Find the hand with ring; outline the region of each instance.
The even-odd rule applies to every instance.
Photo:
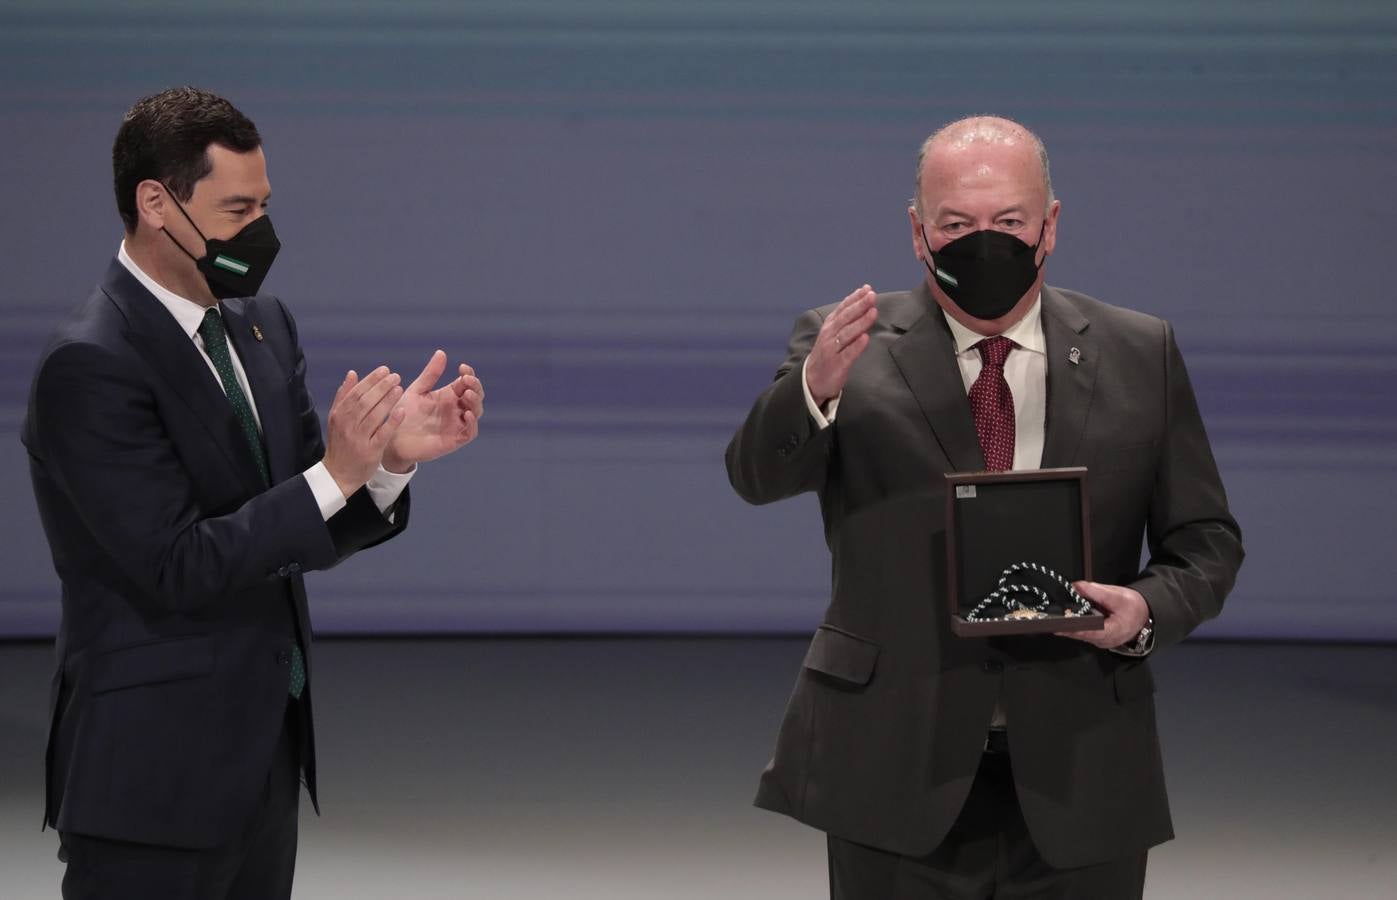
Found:
[[[809,355],[805,369],[806,382],[813,399],[820,407],[841,393],[847,380],[850,369],[869,344],[868,331],[877,320],[876,293],[866,284],[849,295],[836,307],[824,321]]]

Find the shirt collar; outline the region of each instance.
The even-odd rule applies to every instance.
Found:
[[[1020,348],[1046,355],[1046,346],[1041,321],[1041,291],[1026,314],[1011,327],[1003,332],[1002,336],[1010,339]],[[978,342],[985,339],[985,336],[972,331],[942,310],[955,342],[957,355],[971,351]]]
[[[203,320],[207,307],[174,293],[158,283],[142,270],[128,254],[124,239],[117,254],[118,261],[167,309],[191,340],[194,338]]]

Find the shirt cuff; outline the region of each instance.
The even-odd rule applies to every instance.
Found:
[[[389,511],[396,502],[417,470],[416,463],[408,472],[399,474],[388,471],[380,465],[366,485],[370,497],[378,509],[392,522],[394,517]]]
[[[834,422],[842,393],[828,401],[823,411],[816,404],[810,392],[805,372],[809,359],[808,355],[802,366],[801,375],[802,390],[808,412],[821,431]]]
[[[334,478],[329,472],[322,460],[306,470],[303,475],[319,507],[323,520],[327,521],[347,505],[347,501]]]

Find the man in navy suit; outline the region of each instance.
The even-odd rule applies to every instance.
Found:
[[[447,355],[439,350],[409,386],[386,367],[346,375],[331,403],[325,437],[304,380],[305,366],[293,318],[279,299],[256,293],[280,246],[266,213],[270,189],[260,137],[253,123],[223,98],[186,87],[142,99],[125,116],[113,148],[114,181],[125,237],[102,282],[43,352],[34,381],[23,431],[36,498],[63,591],[47,763],[46,823],[60,831],[64,898],[258,899],[289,897],[294,866],[300,779],[316,802],[311,635],[303,576],[396,535],[408,524],[410,480],[417,464],[452,452],[475,439],[484,391],[470,367],[439,389]]]

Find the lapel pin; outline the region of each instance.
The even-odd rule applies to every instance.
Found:
[[[1068,358],[1069,362],[1073,365],[1078,365],[1081,360],[1081,351],[1075,347],[1069,349]]]
[[[257,324],[253,324],[251,330],[256,341],[261,342],[264,340],[264,336],[260,328]],[[1072,353],[1076,353],[1075,347]]]

